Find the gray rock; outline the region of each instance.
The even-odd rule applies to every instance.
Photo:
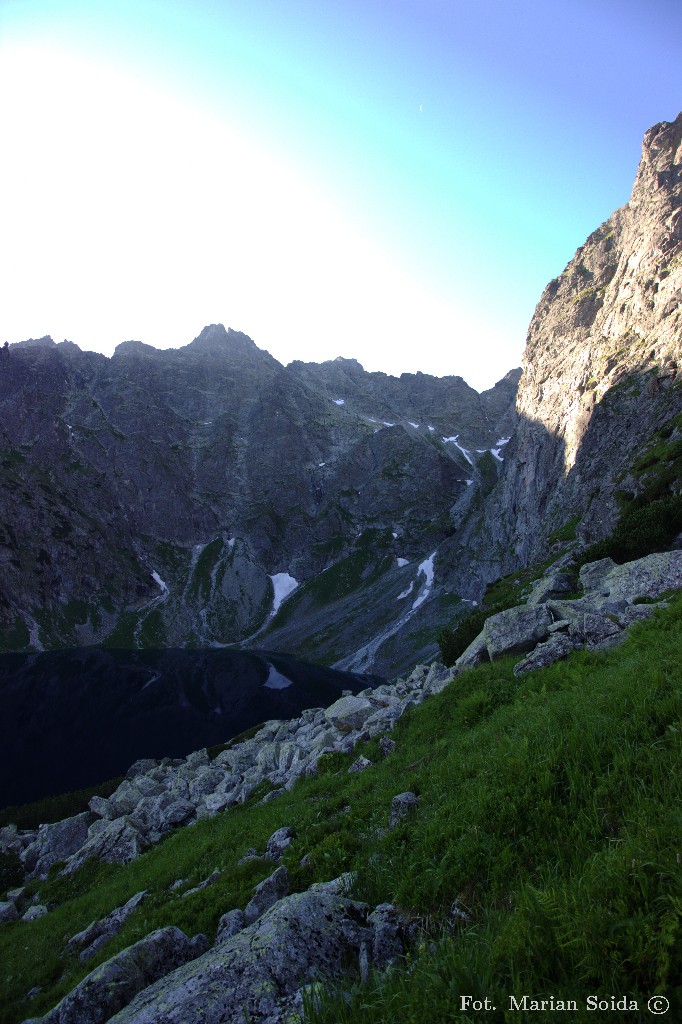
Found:
[[[308,891],[313,892],[324,892],[339,895],[348,895],[351,891],[357,877],[357,872],[345,872],[336,878],[326,882],[320,882],[314,883],[310,886]]]
[[[134,779],[137,775],[146,774],[159,766],[159,762],[153,759],[147,758],[142,758],[134,762],[125,774],[128,779]]]
[[[355,729],[361,728],[365,721],[375,712],[376,708],[368,698],[360,695],[349,695],[339,699],[325,711],[325,716],[330,723],[342,733],[347,733]]]
[[[102,819],[90,826],[87,842],[69,859],[63,873],[70,874],[78,870],[87,859],[95,857],[109,863],[128,863],[137,858],[143,850],[143,836],[127,816],[110,821]]]
[[[118,933],[129,916],[139,907],[146,897],[146,891],[141,891],[133,896],[122,906],[114,909],[111,913],[100,919],[91,923],[87,928],[73,936],[66,945],[66,953],[75,952],[77,947],[82,947],[80,954],[81,961],[86,962],[90,959],[108,942]]]
[[[22,916],[22,921],[29,922],[44,917],[48,912],[48,907],[42,904],[36,904],[28,908],[28,909]]]
[[[203,934],[190,939],[177,927],[167,927],[153,932],[96,968],[47,1014],[41,1020],[41,1024],[103,1024],[108,1021],[138,993],[165,975],[205,952],[209,942]]]
[[[196,886],[182,893],[182,898],[189,896],[206,888],[214,884],[221,876],[221,872],[216,869],[205,879]]]
[[[585,611],[574,620],[569,626],[568,632],[570,637],[576,640],[578,644],[592,646],[599,643],[607,638],[619,635],[621,631],[617,623],[605,616]]]
[[[195,960],[178,969],[139,994],[127,1007],[111,1019],[112,1024],[244,1024],[245,1019],[273,1023],[286,1020],[295,995],[302,985],[317,979],[338,977],[343,967],[357,958],[361,943],[371,934],[365,925],[367,905],[324,892],[303,892],[282,899],[256,922]]]
[[[486,620],[483,631],[487,651],[491,660],[509,654],[521,654],[530,650],[548,635],[549,627],[553,621],[551,613],[545,605],[539,605],[534,607],[518,606],[499,612]]]
[[[652,604],[630,605],[616,616],[619,625],[624,629],[635,623],[648,620],[655,612],[657,605]],[[660,602],[661,605],[666,602]]]
[[[483,661],[488,659],[488,654],[485,635],[483,630],[465,650],[456,661],[455,665],[455,669],[459,672],[471,667],[475,666]]]
[[[87,811],[53,824],[42,825],[38,831],[35,841],[23,852],[22,859],[28,877],[45,877],[53,864],[66,860],[80,849],[87,841],[89,827],[93,821],[93,815]]]
[[[616,566],[616,563],[610,558],[604,558],[597,561],[583,565],[579,572],[579,582],[584,594],[596,594],[602,592],[605,579]]]
[[[440,693],[452,680],[456,674],[453,668],[447,668],[438,662],[434,662],[430,667],[424,683],[422,692],[423,696]]]
[[[277,830],[269,837],[266,847],[266,857],[271,860],[276,861],[281,859],[286,849],[292,844],[295,834],[292,828],[286,826]]]
[[[218,924],[215,942],[216,944],[226,941],[242,930],[245,926],[245,920],[243,911],[239,909],[234,909],[221,916]]]
[[[387,736],[382,736],[380,742],[380,746],[382,753],[384,757],[388,757],[396,748],[397,744],[394,740]]]
[[[389,828],[393,829],[404,819],[416,809],[419,799],[413,792],[408,791],[397,795],[392,799],[391,812],[389,824]]]
[[[287,792],[286,787],[277,787],[265,795],[260,802],[262,804],[268,803],[282,795]]]
[[[394,962],[404,952],[403,943],[399,934],[401,930],[399,916],[395,907],[388,902],[377,906],[368,918],[372,931],[372,957],[375,967],[383,968]]]
[[[243,855],[238,861],[238,865],[246,863],[252,860],[262,859],[261,855],[253,848],[248,848]]]
[[[526,603],[529,607],[544,603],[550,598],[560,597],[571,592],[572,586],[572,578],[568,573],[558,572],[554,570],[534,582]]]
[[[608,588],[608,595],[611,600],[623,599],[631,603],[637,599],[646,598],[656,598],[666,591],[682,588],[682,550],[654,553],[643,558],[614,567],[604,581],[604,586]]]
[[[4,902],[0,902],[0,923],[4,923],[9,921],[16,920],[19,916],[16,904],[12,901],[6,901]]]
[[[244,910],[245,923],[249,925],[262,916],[264,912],[289,893],[290,883],[288,871],[284,866],[280,866],[274,872],[255,887],[253,897]]]
[[[557,632],[551,635],[548,640],[541,643],[523,659],[514,666],[513,671],[515,676],[531,671],[548,666],[565,657],[579,645],[565,634]]]
[[[369,759],[361,755],[349,766],[348,771],[350,773],[359,773],[372,766],[373,762]]]

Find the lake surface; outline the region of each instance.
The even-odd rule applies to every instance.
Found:
[[[36,654],[0,654],[0,806],[19,804],[91,785],[122,774],[138,757],[180,757],[202,747],[224,742],[248,728],[267,720],[296,718],[305,708],[330,706],[345,690],[356,692],[382,680],[305,663],[286,655],[256,651],[210,650],[125,650],[85,648]]]

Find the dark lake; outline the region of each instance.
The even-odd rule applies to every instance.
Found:
[[[296,718],[304,708],[329,706],[346,690],[356,692],[380,681],[376,677],[360,676],[298,661],[291,656],[257,651],[167,649],[158,651],[87,648],[33,654],[0,654],[0,806],[23,803],[76,789],[84,788],[124,773],[138,757],[181,757],[198,748],[224,742],[248,728],[270,719]]]

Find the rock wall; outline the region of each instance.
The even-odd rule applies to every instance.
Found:
[[[453,559],[460,563],[456,577],[461,593],[478,598],[487,582],[545,556],[553,534],[574,521],[577,538],[586,544],[610,535],[619,515],[617,488],[638,488],[630,472],[635,459],[657,429],[682,411],[680,365],[682,326],[682,113],[674,122],[655,125],[645,134],[641,160],[630,200],[590,235],[560,276],[546,286],[529,327],[517,400],[518,423],[505,452],[505,464],[500,483],[491,495],[483,514],[470,518],[454,546]]]

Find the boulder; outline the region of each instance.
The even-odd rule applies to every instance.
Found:
[[[416,809],[419,799],[413,792],[409,791],[396,795],[392,800],[389,828],[393,829],[405,818]]]
[[[19,915],[15,902],[11,901],[0,902],[0,924],[17,919]]]
[[[138,993],[165,975],[205,952],[209,942],[203,934],[190,939],[178,928],[171,926],[153,932],[99,966],[88,975],[47,1014],[40,1019],[40,1024],[103,1024],[108,1021]],[[24,1024],[39,1024],[37,1019]]]
[[[260,917],[264,912],[289,893],[290,885],[290,880],[288,872],[284,866],[280,866],[274,872],[255,887],[253,897],[244,910],[244,917],[246,925],[250,925]]]
[[[137,995],[127,1007],[112,1018],[111,1024],[200,1024],[243,1024],[244,1020],[276,1022],[287,1020],[296,994],[302,985],[318,979],[338,977],[345,966],[357,960],[360,945],[372,937],[366,925],[368,906],[331,893],[307,891],[282,899],[257,921],[193,961],[179,968]]]
[[[532,607],[518,606],[502,611],[488,618],[482,632],[490,661],[508,654],[522,654],[532,649],[547,636],[554,617],[544,604]]]
[[[286,826],[277,830],[269,837],[266,847],[266,858],[276,861],[281,859],[286,849],[290,846],[293,841],[295,834],[292,828]]]
[[[603,584],[605,579],[616,566],[616,563],[610,558],[604,558],[597,561],[583,565],[579,572],[579,583],[582,590],[585,595],[592,594],[597,595],[603,591]]]
[[[380,742],[380,746],[383,756],[387,757],[396,749],[397,745],[394,740],[387,736],[382,736]]]
[[[458,673],[466,669],[475,666],[484,660],[488,658],[485,636],[483,630],[465,650],[455,662],[455,668]]]
[[[572,577],[567,573],[554,570],[534,582],[526,602],[527,606],[535,606],[544,603],[550,598],[560,597],[571,592],[573,585]]]
[[[395,907],[389,903],[379,904],[368,917],[368,922],[372,929],[372,957],[375,968],[383,968],[394,962],[403,952],[403,942],[400,935],[401,927],[398,913]]]
[[[143,850],[144,840],[139,830],[126,816],[109,821],[101,819],[90,826],[87,842],[69,859],[63,873],[70,874],[78,870],[87,859],[95,857],[109,863],[128,863],[137,858]]]
[[[545,641],[541,643],[523,659],[514,666],[513,671],[515,676],[547,666],[565,657],[579,645],[565,633],[555,632]]]
[[[100,919],[91,923],[87,928],[73,936],[66,945],[66,953],[75,952],[80,946],[81,950],[79,955],[82,962],[86,962],[90,959],[112,938],[119,932],[127,919],[140,905],[147,895],[146,891],[141,891],[136,894],[120,907],[114,909],[111,913]]]
[[[53,824],[41,825],[34,842],[24,850],[21,856],[28,877],[46,877],[50,867],[57,862],[65,861],[85,845],[88,838],[88,830],[95,817],[89,812],[82,813]]]
[[[216,935],[215,944],[226,941],[242,930],[245,926],[244,914],[242,910],[238,909],[234,909],[222,915],[218,923]]]
[[[362,727],[365,721],[377,710],[367,697],[359,695],[349,695],[339,699],[325,711],[325,718],[342,733],[347,733]]]
[[[48,907],[43,904],[34,904],[28,908],[28,909],[23,915],[21,919],[25,922],[31,922],[47,915],[48,911]]]
[[[663,592],[682,588],[682,549],[673,551],[654,553],[642,558],[613,568],[604,581],[604,586],[608,588],[608,596],[613,601],[624,599],[630,604],[637,599],[659,597]]]
[[[128,779],[132,779],[139,775],[148,773],[157,767],[160,762],[149,758],[142,758],[134,762],[125,774]]]
[[[373,762],[369,759],[361,755],[349,766],[348,771],[350,773],[359,773],[372,766]]]

